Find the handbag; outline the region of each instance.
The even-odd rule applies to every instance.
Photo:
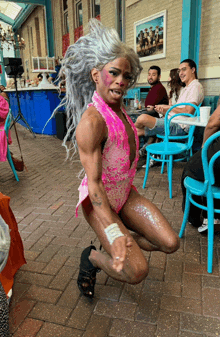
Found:
[[[11,157],[16,171],[23,171],[24,169],[24,163],[23,158],[19,159],[15,158],[11,152]]]
[[[23,158],[20,144],[17,132],[16,123],[13,121],[12,127],[14,125],[16,136],[20,151],[21,157],[21,159],[18,159],[13,156],[13,153],[11,153],[11,157],[16,171],[20,171],[19,172],[24,170],[25,167],[26,171],[28,171],[26,166],[25,166]]]

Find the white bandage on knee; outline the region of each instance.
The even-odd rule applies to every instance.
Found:
[[[110,244],[111,245],[114,241],[116,238],[124,236],[124,235],[121,231],[117,223],[112,223],[112,224],[108,226],[108,227],[104,229],[105,233]]]

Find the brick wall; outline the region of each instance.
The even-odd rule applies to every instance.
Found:
[[[220,53],[220,33],[219,35],[220,23],[219,19],[220,11],[220,2],[215,0],[203,0],[202,5],[201,29],[200,42],[200,50],[199,73],[199,77],[204,87],[206,95],[219,95],[220,91],[220,61],[219,57]]]
[[[220,55],[220,36],[219,32],[220,28],[220,22],[219,18],[220,12],[220,1],[212,0],[203,0],[202,5],[201,29],[200,42],[200,67],[207,66],[220,66],[219,53]]]
[[[182,0],[162,0],[158,1],[140,0],[125,9],[125,38],[126,44],[134,48],[134,23],[140,20],[166,9],[167,11],[167,28],[166,51],[166,58],[142,62],[143,71],[138,85],[143,85],[147,84],[147,71],[150,65],[155,64],[161,67],[162,71],[162,81],[166,83],[171,68],[178,67],[181,55],[181,39],[182,17]],[[220,62],[219,58],[220,52],[220,41],[219,30],[220,24],[218,19],[220,11],[220,2],[215,0],[203,0],[202,9],[200,52],[199,77],[204,85],[206,95],[217,95],[220,90]],[[41,46],[41,56],[47,55],[44,7],[38,6],[31,14],[21,28],[21,36],[26,40],[26,49],[21,54],[24,63],[28,59],[30,72],[32,69],[32,56],[38,56],[37,43],[37,39],[35,25],[35,18],[38,17],[39,21],[39,30]],[[55,44],[55,57],[62,56],[62,37],[64,33],[63,21],[62,0],[51,0],[52,4]],[[116,22],[115,17],[116,8],[115,7],[115,0],[101,0],[101,20],[104,25],[111,27],[115,27]],[[70,44],[74,44],[75,13],[74,4],[74,0],[68,0],[68,11],[70,39]],[[89,0],[82,0],[83,10],[83,25],[84,35],[89,31],[87,25],[90,17],[90,13]],[[29,44],[30,34],[30,27],[32,27],[33,39],[33,47]],[[35,75],[29,72],[30,78],[35,77]]]
[[[126,14],[125,12],[126,20],[126,42],[130,47],[134,48],[134,23],[147,17],[155,14],[161,11],[167,10],[167,33],[166,58],[147,61],[142,63],[143,69],[140,80],[141,84],[147,83],[147,73],[149,66],[154,64],[161,67],[162,73],[162,80],[166,80],[169,74],[169,70],[173,68],[178,67],[180,61],[181,53],[181,36],[182,14],[182,0],[164,0],[156,1],[144,0],[136,3],[126,8]]]
[[[25,72],[23,76],[27,77],[26,67],[25,65],[28,60],[29,73],[29,77],[32,78],[36,77],[36,74],[32,73],[32,57],[37,56],[41,51],[41,56],[47,56],[46,30],[45,29],[45,16],[44,7],[38,5],[30,15],[26,21],[24,22],[19,31],[20,35],[24,38],[26,45],[25,50],[21,52],[21,56],[23,63]],[[39,22],[39,30],[36,30],[35,18],[38,18]],[[40,49],[38,49],[38,45],[37,41],[40,41]]]
[[[111,27],[115,27],[115,1],[111,0],[101,0],[100,4],[101,4],[100,10],[101,12],[101,22],[106,26]]]

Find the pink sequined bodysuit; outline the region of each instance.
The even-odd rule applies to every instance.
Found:
[[[102,180],[111,208],[117,213],[119,212],[125,203],[130,193],[131,187],[135,188],[132,184],[136,171],[137,164],[139,156],[138,152],[139,146],[139,140],[137,134],[136,128],[124,109],[122,109],[124,115],[134,131],[136,144],[136,157],[130,166],[130,149],[127,132],[123,123],[117,115],[104,101],[96,91],[92,98],[93,103],[90,103],[89,106],[94,106],[102,116],[106,123],[108,130],[108,137],[105,144],[102,155]],[[88,182],[86,174],[79,187],[79,201],[76,207],[76,218],[78,215],[78,209],[83,200],[89,195],[88,190]]]

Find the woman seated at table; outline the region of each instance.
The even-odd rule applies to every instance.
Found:
[[[6,118],[9,111],[9,102],[7,96],[7,94],[3,92],[0,92],[0,161],[6,161],[7,159],[7,137],[4,129],[5,125]],[[9,131],[9,137],[8,141],[10,145],[12,142],[10,134],[10,129]],[[0,87],[1,91],[2,91],[3,86]]]
[[[185,206],[186,189],[183,182],[184,182],[185,177],[189,176],[190,177],[200,181],[204,181],[204,175],[202,163],[201,152],[203,150],[200,150],[194,154],[187,163],[184,169],[182,176],[181,184],[183,196],[183,202],[182,207],[184,212]],[[208,229],[207,219],[207,211],[201,211],[201,209],[191,204],[190,207],[189,218],[188,216],[189,221],[194,227],[198,227],[198,231],[202,232]],[[203,143],[213,134],[220,130],[220,104],[210,118],[204,132]],[[208,160],[218,151],[220,150],[220,138],[218,138],[210,145],[208,153]],[[220,168],[220,157],[217,158],[214,168],[215,185],[220,187],[220,176],[219,172]],[[220,214],[215,213],[215,225],[220,224]],[[202,198],[198,196],[194,196],[193,199],[199,203],[202,203]],[[216,199],[215,202],[215,207],[220,209],[220,200]]]
[[[178,68],[173,68],[175,69],[171,69],[170,72],[168,79],[168,88],[170,88],[169,97],[168,95],[169,101],[169,106],[172,106],[176,104],[183,88],[185,86],[183,82],[181,82],[179,75]]]

